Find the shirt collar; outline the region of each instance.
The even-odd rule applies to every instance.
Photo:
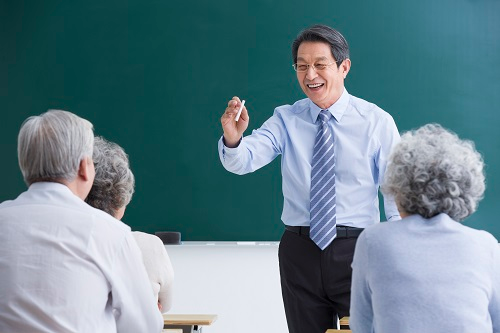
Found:
[[[47,181],[42,181],[40,182],[36,182],[31,184],[28,189],[30,191],[49,191],[47,190],[53,191],[64,192],[67,194],[72,194],[74,195],[72,191],[65,185],[60,183]]]
[[[36,182],[31,184],[28,189],[29,192],[47,193],[51,192],[52,193],[59,193],[57,194],[69,199],[70,198],[77,204],[81,204],[85,202],[83,200],[70,190],[70,188],[63,184],[57,182],[45,181],[40,182]]]
[[[328,109],[334,118],[339,122],[340,122],[347,109],[349,102],[349,94],[345,88],[343,92],[339,99],[332,105]],[[309,99],[311,118],[312,122],[315,123],[322,109],[320,108]]]

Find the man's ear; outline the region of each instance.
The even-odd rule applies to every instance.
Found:
[[[350,59],[345,59],[340,66],[340,68],[345,79],[349,71],[351,66],[351,62]]]
[[[80,161],[80,163],[78,171],[78,177],[85,181],[89,181],[91,177],[90,168],[89,157],[86,157]]]

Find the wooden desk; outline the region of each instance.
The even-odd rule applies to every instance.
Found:
[[[345,317],[340,318],[339,323],[340,329],[345,329],[349,330],[349,317],[347,316]]]
[[[352,333],[352,330],[349,329],[349,317],[344,317],[339,320],[339,324],[340,328],[339,330],[333,329],[329,329],[325,332],[328,333]]]
[[[217,319],[217,315],[209,314],[163,314],[164,322],[164,329],[182,329],[182,333],[197,333],[202,332],[202,326],[210,325]]]

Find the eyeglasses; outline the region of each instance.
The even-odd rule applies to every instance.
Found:
[[[313,64],[313,65],[302,63],[296,63],[292,65],[295,71],[300,72],[307,72],[310,66],[311,67],[316,71],[316,72],[325,70],[325,69],[331,65],[339,63],[337,62],[332,62],[327,64],[321,63]]]

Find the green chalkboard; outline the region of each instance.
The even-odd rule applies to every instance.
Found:
[[[25,1],[0,1],[0,140],[2,157],[0,201],[14,198],[25,189],[17,163],[16,142],[19,127],[25,118],[52,108],[69,110],[91,121],[96,133],[120,144],[129,154],[137,182],[136,192],[123,220],[134,229],[149,232],[171,230],[181,231],[183,240],[278,240],[283,229],[280,217],[283,202],[279,159],[252,175],[238,176],[226,172],[220,164],[217,152],[217,141],[222,133],[219,120],[228,100],[235,94],[246,99],[251,118],[249,131],[260,126],[278,105],[290,104],[303,96],[291,65],[290,43],[301,29],[316,23],[328,24],[342,32],[350,44],[352,67],[345,85],[351,94],[375,103],[392,114],[401,132],[431,122],[437,122],[476,142],[487,163],[487,191],[477,213],[464,222],[475,228],[486,229],[500,239],[500,224],[496,207],[500,199],[500,6],[499,0],[343,1],[202,0],[196,1],[149,0]]]

